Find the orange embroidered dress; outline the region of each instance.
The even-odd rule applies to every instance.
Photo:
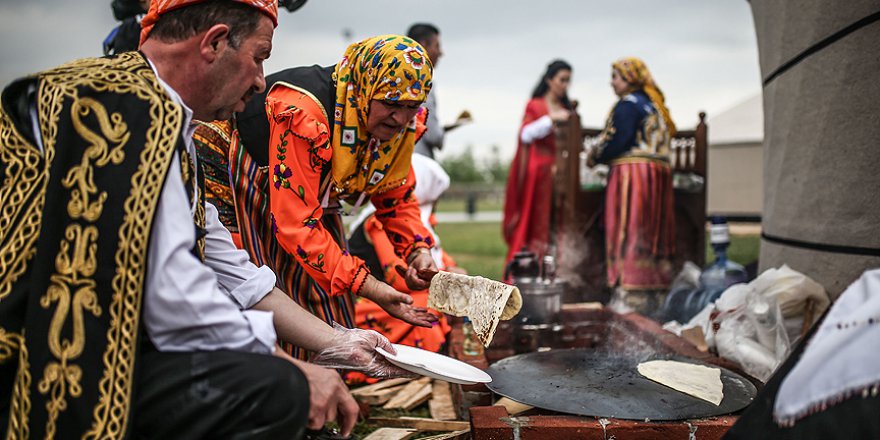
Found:
[[[431,72],[420,46],[411,40],[396,36],[382,36],[352,44],[339,64],[332,68],[308,67],[289,69],[267,77],[268,88],[263,109],[249,105],[231,127],[228,166],[238,228],[243,246],[255,262],[268,265],[275,271],[280,288],[307,310],[329,323],[336,322],[347,327],[355,327],[353,296],[360,291],[369,272],[362,260],[348,253],[339,212],[340,201],[358,204],[368,200],[373,203],[396,254],[403,258],[416,248],[433,246],[430,234],[421,222],[418,204],[412,194],[415,183],[410,160],[416,137],[416,121],[390,141],[382,142],[370,137],[363,120],[369,111],[369,101],[377,98],[424,100],[430,87]],[[305,353],[294,346],[284,346],[285,350],[298,358],[305,358]],[[197,132],[210,129],[202,126]]]

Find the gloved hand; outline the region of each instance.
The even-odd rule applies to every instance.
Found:
[[[380,347],[389,353],[397,354],[392,345],[384,336],[373,330],[356,329],[348,329],[334,322],[335,335],[331,345],[321,351],[312,359],[311,363],[329,368],[359,371],[369,376],[379,378],[406,377],[416,377],[417,375],[392,364],[382,355],[376,351],[376,347]]]

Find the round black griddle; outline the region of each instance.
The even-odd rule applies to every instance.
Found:
[[[661,357],[640,358],[588,349],[564,349],[524,354],[504,359],[490,366],[487,371],[493,379],[487,386],[494,392],[522,403],[545,409],[578,415],[638,420],[678,420],[721,415],[737,411],[750,404],[756,394],[756,387],[746,379],[726,369],[681,357]],[[640,362],[659,359],[679,361],[720,368],[723,387],[723,400],[719,406],[691,396],[647,379],[638,373],[637,366]]]

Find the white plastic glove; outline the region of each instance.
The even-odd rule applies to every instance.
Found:
[[[404,377],[415,377],[415,374],[391,364],[384,356],[377,352],[375,348],[380,347],[389,353],[397,354],[389,340],[376,331],[360,329],[350,329],[334,323],[333,327],[336,332],[332,344],[319,352],[310,362],[328,368],[359,371],[369,376],[379,378]]]

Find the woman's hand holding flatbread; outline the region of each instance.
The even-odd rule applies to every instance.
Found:
[[[413,325],[425,327],[431,327],[433,323],[438,321],[438,317],[431,313],[425,308],[413,306],[412,304],[413,300],[411,296],[396,290],[388,284],[379,281],[371,275],[368,275],[360,295],[376,303],[392,316]]]
[[[416,250],[410,255],[409,266],[403,275],[408,288],[414,291],[423,290],[428,288],[433,277],[438,271],[432,255],[427,249],[422,248]]]

